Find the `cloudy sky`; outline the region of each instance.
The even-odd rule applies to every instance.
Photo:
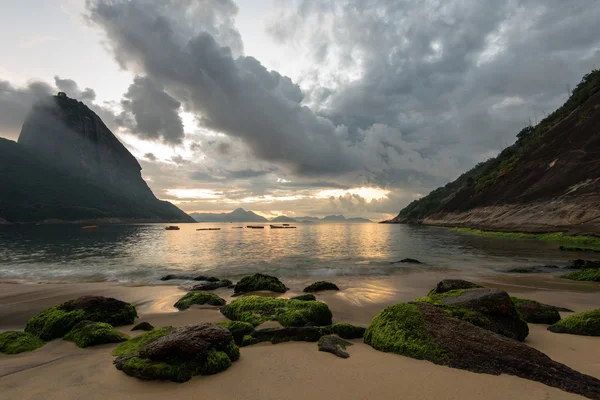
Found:
[[[395,215],[404,205],[452,179],[514,142],[518,130],[541,119],[565,101],[568,93],[586,73],[600,65],[600,1],[591,0],[335,0],[2,0],[2,22],[0,74],[0,136],[16,139],[27,110],[39,96],[61,90],[91,106],[141,163],[145,178],[158,198],[172,201],[185,211],[222,212],[241,206],[267,215],[318,216],[336,213],[379,220]]]

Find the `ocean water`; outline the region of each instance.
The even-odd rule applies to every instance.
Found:
[[[151,283],[159,281],[161,276],[172,273],[202,273],[219,277],[236,278],[250,273],[261,272],[283,277],[377,275],[401,274],[418,269],[444,269],[501,271],[511,267],[550,264],[564,265],[577,254],[558,251],[559,244],[528,240],[481,237],[436,227],[358,223],[298,223],[296,229],[233,229],[244,224],[213,223],[209,224],[180,224],[180,231],[166,231],[164,224],[105,225],[96,230],[82,230],[79,225],[0,226],[0,280],[53,281],[115,281],[137,283]],[[422,265],[393,263],[407,257],[421,260]],[[196,231],[203,227],[220,227],[220,231]]]

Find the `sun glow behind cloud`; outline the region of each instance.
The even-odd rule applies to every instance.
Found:
[[[367,201],[372,201],[372,200],[385,198],[391,191],[378,188],[368,187],[361,187],[359,188],[354,188],[346,190],[338,189],[323,190],[318,192],[314,197],[319,198],[324,198],[345,196],[346,194],[357,195],[361,196]]]
[[[219,199],[223,198],[224,194],[210,189],[169,189],[166,191],[168,195],[173,196],[179,199],[204,199],[208,200],[215,199]]]

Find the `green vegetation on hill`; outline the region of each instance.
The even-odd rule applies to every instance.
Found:
[[[583,77],[565,104],[534,126],[525,127],[517,135],[517,142],[503,150],[498,156],[478,164],[472,169],[443,187],[434,190],[426,196],[412,202],[399,213],[395,220],[402,222],[419,222],[427,217],[439,212],[452,200],[461,194],[468,193],[480,193],[497,182],[499,178],[509,173],[527,152],[535,145],[541,142],[545,135],[549,130],[579,107],[600,90],[600,70],[594,70]]]

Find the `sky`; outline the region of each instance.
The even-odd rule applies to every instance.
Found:
[[[90,106],[140,161],[143,176],[158,198],[169,200],[187,212],[224,212],[240,207],[266,215],[317,216],[336,214],[380,220],[395,216],[405,205],[450,181],[513,143],[520,129],[537,122],[563,103],[584,74],[600,66],[600,2],[593,0],[359,0],[2,0],[0,50],[0,136],[16,140],[29,107],[40,97],[60,90]]]

